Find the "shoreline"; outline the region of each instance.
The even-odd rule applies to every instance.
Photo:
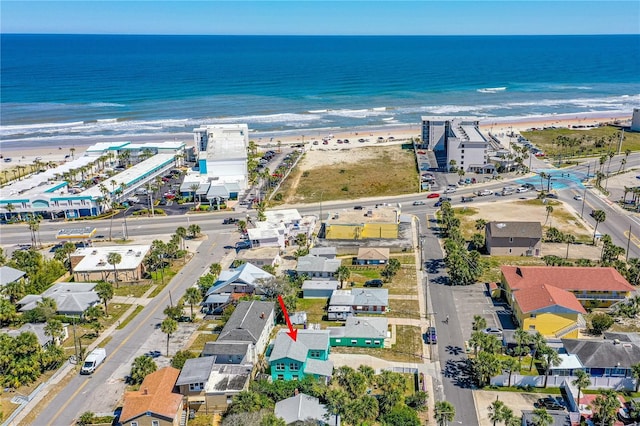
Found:
[[[54,144],[51,140],[25,139],[20,141],[0,142],[0,152],[5,156],[13,159],[11,163],[0,162],[0,169],[10,168],[19,165],[30,164],[38,157],[42,157],[42,161],[64,161],[65,155],[70,154],[70,149],[75,148],[74,156],[81,156],[88,147],[99,142],[118,141],[128,141],[136,143],[178,140],[183,141],[189,146],[193,146],[193,134],[187,132],[146,135],[138,135],[129,137],[115,136],[103,136],[81,137],[76,140],[61,140]],[[349,139],[351,143],[343,148],[353,148],[375,144],[379,137],[386,139],[391,136],[398,142],[421,136],[421,123],[414,124],[393,124],[378,126],[367,126],[348,129],[334,128],[264,132],[251,132],[249,138],[261,147],[274,146],[279,141],[284,145],[307,143],[317,140],[322,144],[322,139],[331,135],[333,140],[340,139]],[[485,133],[491,132],[497,134],[514,131],[519,132],[532,128],[584,126],[592,126],[601,123],[618,121],[625,122],[631,119],[631,114],[626,114],[599,112],[601,113],[561,114],[549,116],[479,119],[481,131]],[[368,143],[363,144],[356,141],[361,138],[369,139]],[[458,118],[464,117],[452,116]]]

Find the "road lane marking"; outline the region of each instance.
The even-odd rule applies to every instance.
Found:
[[[632,232],[631,235],[629,231],[625,231],[624,234],[624,236],[628,239],[636,246],[640,248],[640,238],[636,237]]]

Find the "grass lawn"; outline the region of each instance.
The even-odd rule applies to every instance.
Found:
[[[387,315],[397,318],[410,318],[419,319],[420,317],[419,305],[417,300],[395,300],[391,299],[389,302],[389,311]]]
[[[375,153],[372,157],[358,163],[343,163],[320,166],[304,172],[297,167],[283,185],[281,190],[284,195],[284,199],[293,203],[297,202],[316,203],[331,200],[344,200],[367,197],[415,193],[418,189],[418,177],[414,154],[411,149],[404,149],[400,146],[389,146],[387,147],[357,148],[371,150]],[[296,181],[297,185],[293,186]]]
[[[113,288],[115,296],[122,296],[126,297],[130,296],[135,297],[142,297],[143,294],[151,288],[152,284],[146,280],[144,280],[148,282],[137,284],[124,284],[120,283],[118,288],[115,287]]]
[[[122,329],[127,326],[129,322],[133,320],[144,308],[144,306],[140,305],[138,305],[132,313],[127,318],[120,322],[118,326],[117,325],[117,329]]]
[[[188,349],[194,352],[201,353],[204,348],[205,344],[208,342],[216,341],[218,337],[218,334],[204,332],[199,334],[191,345]]]
[[[156,288],[150,293],[148,297],[152,298],[158,295],[162,290],[171,280],[178,272],[184,265],[180,264],[181,265],[175,265],[170,268],[165,268],[164,273],[164,278],[159,271],[151,274],[153,279],[154,284],[156,284]]]
[[[417,286],[417,281],[415,265],[404,266],[404,264],[390,283],[385,283],[384,287],[389,289],[389,294],[402,295],[418,295]]]
[[[420,327],[398,325],[396,329],[396,344],[391,348],[371,348],[337,347],[331,348],[331,353],[363,354],[372,356],[390,361],[405,362],[422,362],[422,342]],[[413,390],[413,378],[409,389]]]
[[[298,299],[296,309],[296,311],[303,311],[307,313],[307,318],[309,323],[321,323],[325,325],[331,325],[335,326],[340,324],[334,321],[327,321],[326,316],[326,308],[328,304],[328,299],[322,298],[317,299]]]
[[[528,139],[542,150],[549,156],[553,156],[561,153],[563,157],[572,155],[579,156],[583,156],[603,154],[612,150],[617,151],[619,140],[618,132],[620,130],[611,126],[605,126],[598,128],[590,129],[586,130],[582,129],[551,129],[522,132],[523,136]],[[633,151],[640,151],[640,134],[637,133],[625,132],[621,151],[623,152],[629,149]],[[560,136],[566,137],[578,141],[582,142],[575,147],[566,149],[553,142]],[[594,145],[600,139],[604,139],[604,145],[599,148]]]
[[[483,256],[483,260],[486,262],[487,266],[483,274],[479,277],[478,282],[500,282],[501,278],[500,266],[504,265],[515,266],[544,266],[545,262],[540,258],[519,256]]]
[[[397,259],[402,265],[415,265],[415,256],[413,253],[409,254],[403,254],[405,253],[401,254],[391,254],[390,257],[393,258]]]
[[[107,328],[113,324],[120,319],[125,312],[129,309],[131,305],[127,304],[117,303],[112,303],[108,304],[108,308],[109,306],[108,312],[109,316],[101,319],[102,324]]]
[[[375,279],[380,279],[381,275],[382,267],[378,268],[374,267],[353,266],[349,268],[350,270],[350,277],[348,281],[352,281],[358,283],[363,283],[368,280]],[[369,268],[371,269],[364,269]]]

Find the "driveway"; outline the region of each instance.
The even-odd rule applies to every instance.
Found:
[[[549,396],[545,394],[529,393],[503,392],[475,390],[473,396],[478,416],[478,422],[479,426],[491,426],[494,424],[489,419],[489,407],[497,398],[503,402],[508,407],[513,410],[515,416],[518,417],[522,416],[522,410],[535,410],[534,403],[537,399]]]

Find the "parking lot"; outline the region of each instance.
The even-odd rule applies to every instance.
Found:
[[[522,415],[522,410],[534,410],[536,401],[540,398],[549,396],[556,397],[560,395],[551,395],[535,393],[523,393],[507,392],[487,391],[475,390],[473,395],[477,411],[479,426],[492,426],[493,422],[489,420],[489,407],[497,398],[501,401],[508,407],[513,410],[514,415],[518,417]]]

